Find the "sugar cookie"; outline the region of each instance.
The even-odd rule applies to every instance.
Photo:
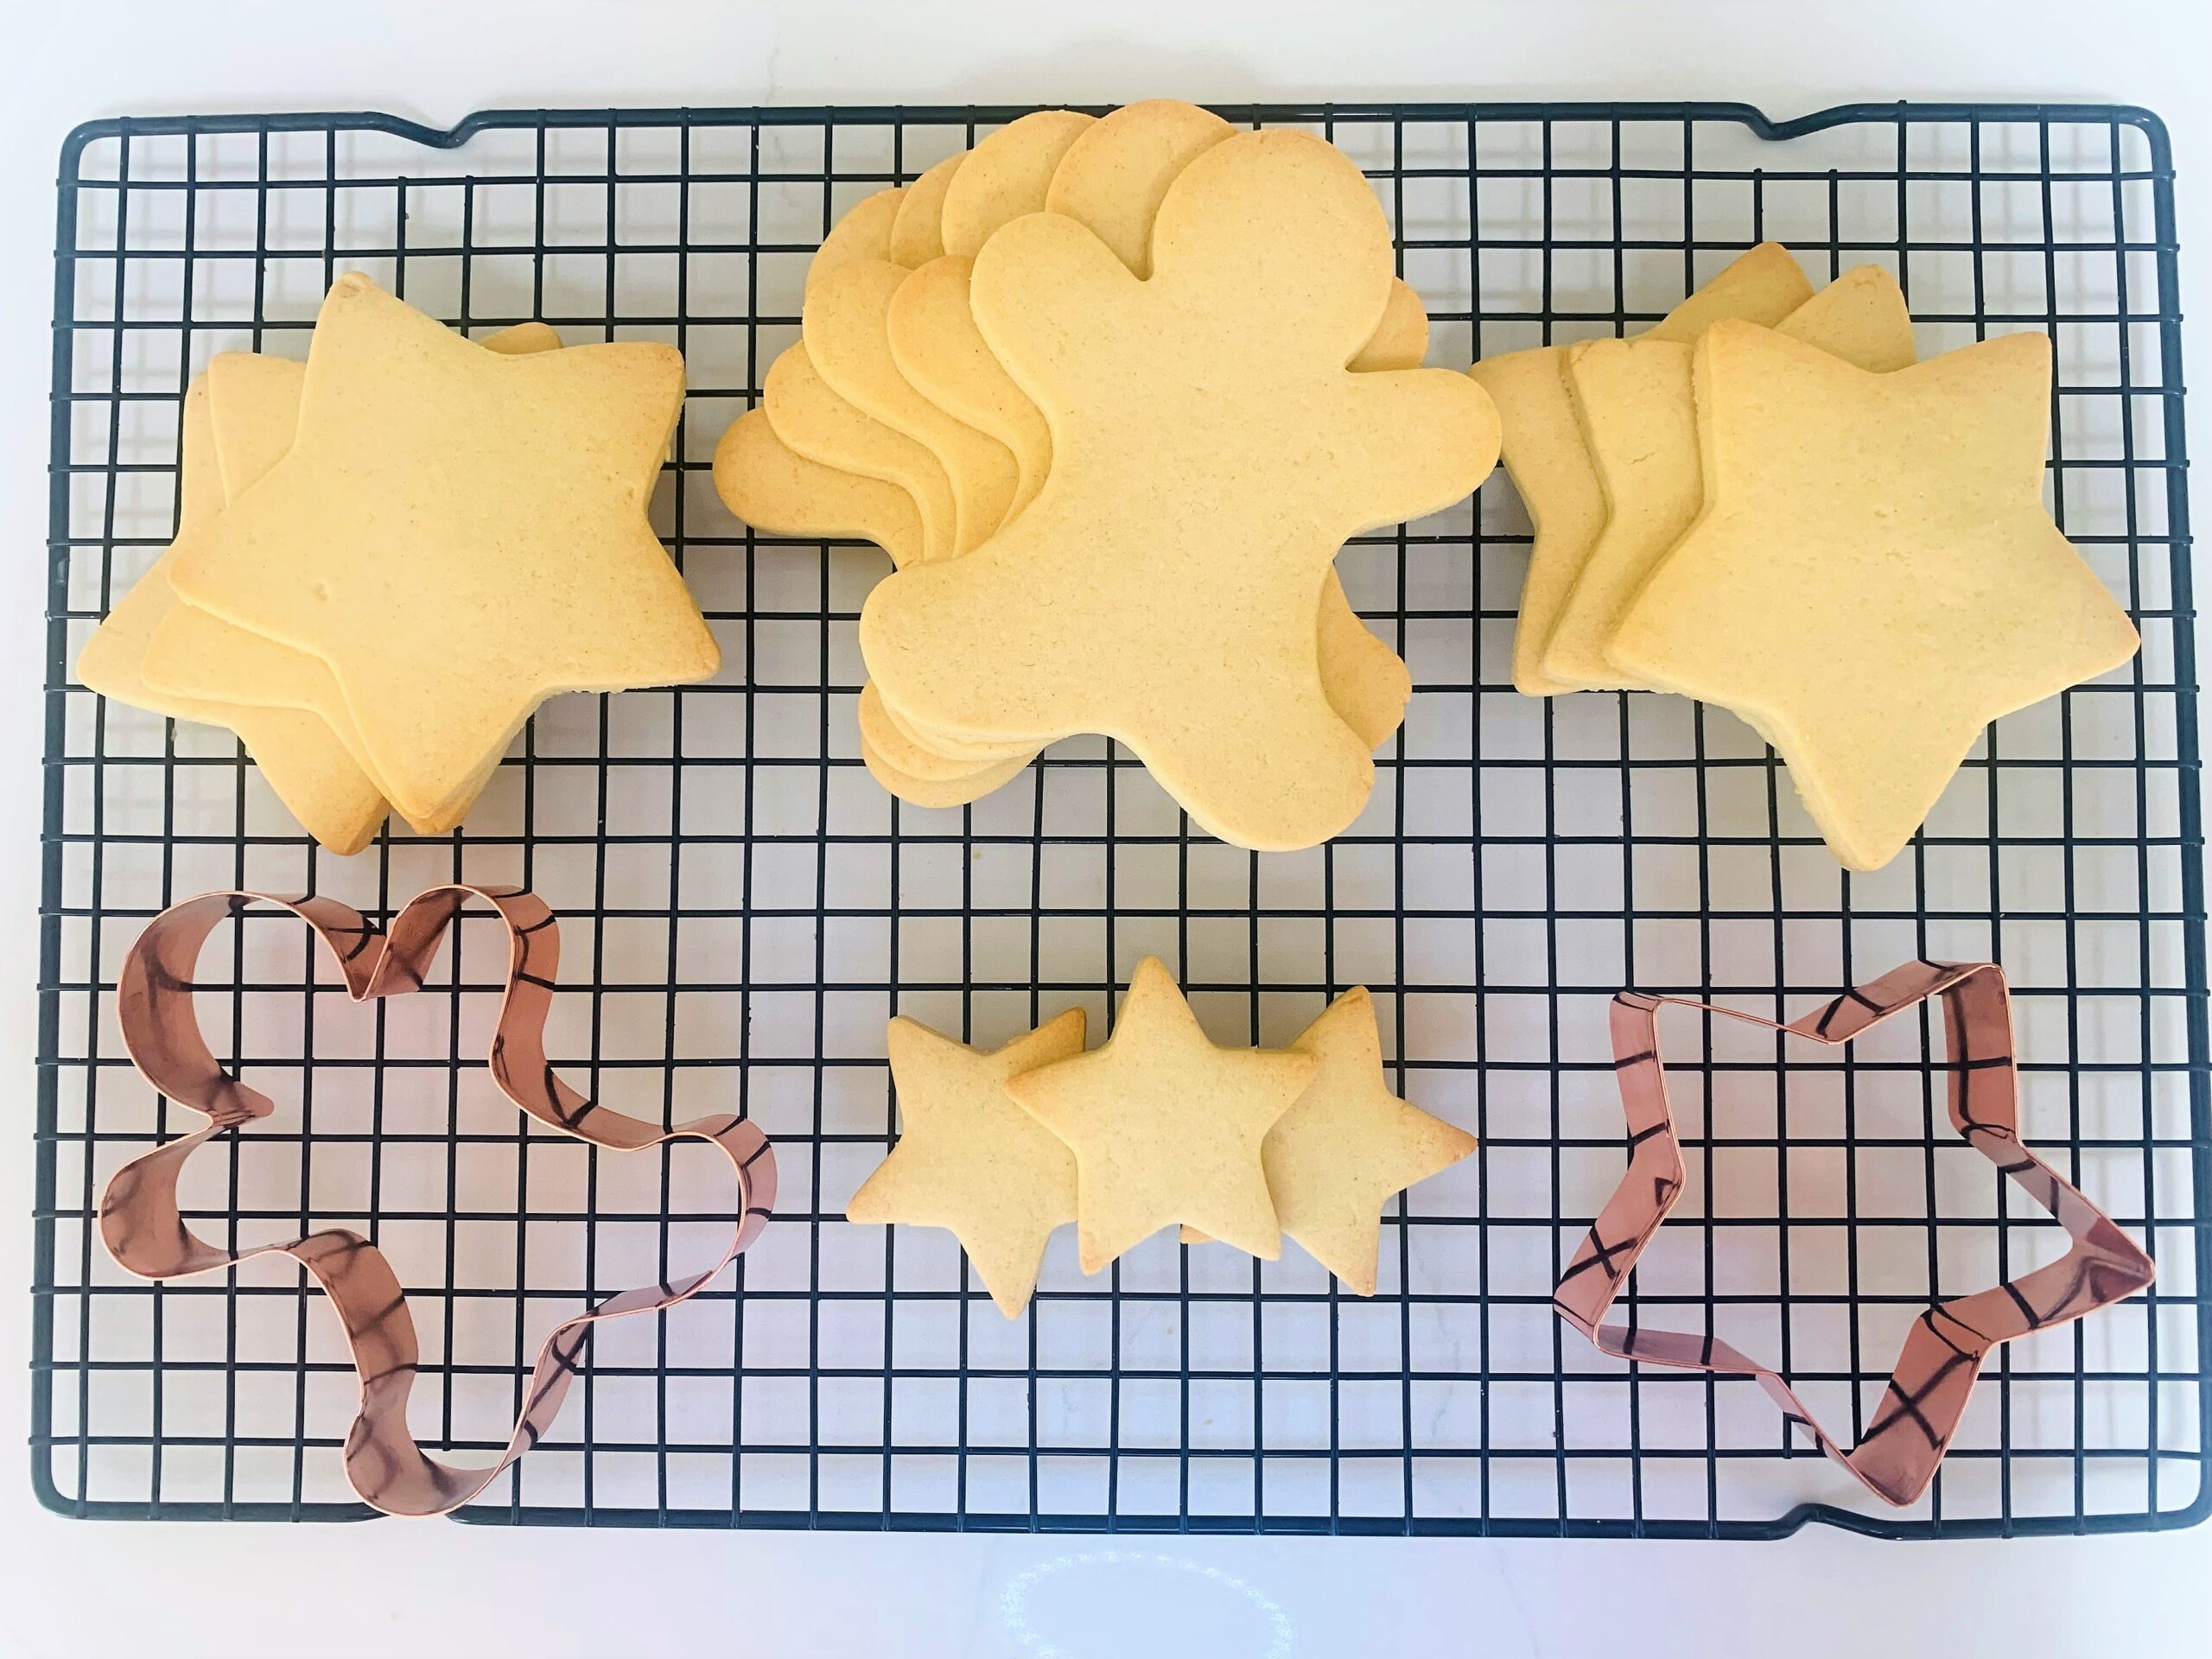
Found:
[[[1335,1001],[1291,1046],[1316,1058],[1318,1070],[1294,1104],[1270,1130],[1262,1149],[1268,1187],[1283,1231],[1360,1296],[1373,1295],[1376,1287],[1381,1211],[1393,1195],[1462,1160],[1475,1149],[1475,1137],[1395,1096],[1385,1078],[1372,999],[1363,987]]]
[[[920,519],[912,498],[897,485],[814,462],[795,453],[776,435],[764,410],[753,409],[734,422],[715,447],[712,475],[720,497],[740,520],[769,534],[809,538],[860,537],[881,546],[896,568],[918,560],[922,546]]]
[[[1138,277],[1150,277],[1153,226],[1168,189],[1192,162],[1237,130],[1220,118],[1194,105],[1161,99],[1123,106],[1096,120],[1077,137],[1053,176],[1046,205],[1092,230]],[[1325,575],[1317,621],[1323,677],[1332,704],[1372,751],[1389,741],[1402,722],[1411,689],[1410,674],[1394,652],[1358,619],[1332,567]],[[1381,325],[1349,365],[1357,370],[1418,367],[1427,352],[1428,319],[1416,293],[1394,278]],[[1033,410],[1001,369],[1006,389]],[[954,307],[949,296],[938,302],[946,314]],[[964,282],[959,304],[967,307]]]
[[[1373,770],[1365,745],[1332,709],[1319,680],[1313,617],[1325,573],[1341,543],[1366,527],[1437,510],[1476,485],[1495,458],[1496,416],[1477,387],[1443,370],[1351,374],[1342,366],[1373,329],[1392,280],[1389,232],[1364,178],[1345,157],[1311,135],[1280,130],[1239,135],[1204,153],[1170,188],[1154,230],[1155,276],[1141,283],[1092,234],[1060,215],[1033,214],[1005,227],[976,259],[970,302],[987,341],[1053,427],[1052,479],[1027,512],[974,554],[895,575],[870,596],[861,620],[863,652],[888,703],[925,731],[978,741],[1042,741],[1090,729],[1127,741],[1196,819],[1226,841],[1261,849],[1313,846],[1347,824],[1367,800]]]
[[[1352,358],[1347,366],[1357,372],[1416,368],[1425,361],[1429,340],[1429,319],[1418,293],[1401,279],[1393,279],[1382,319],[1370,338]]]
[[[941,160],[925,171],[906,190],[885,249],[877,256],[909,269],[917,268],[944,254],[942,232],[942,213],[944,195],[968,152],[963,151]]]
[[[1141,278],[1150,276],[1153,222],[1169,187],[1194,158],[1238,130],[1224,119],[1197,105],[1172,99],[1154,99],[1122,106],[1081,130],[1063,157],[1046,193],[1044,207],[1085,224]],[[1426,356],[1430,323],[1417,292],[1402,281],[1394,280],[1380,324],[1348,365],[1357,370],[1412,368],[1420,365]]]
[[[1050,473],[1051,434],[1041,413],[1012,380],[976,329],[968,297],[971,259],[947,255],[915,269],[893,295],[887,319],[888,343],[898,370],[920,394],[954,418],[1001,442],[1013,456],[1017,468],[1016,486],[1005,516],[1014,518],[1032,500]]]
[[[1017,217],[1042,211],[1052,179],[1067,149],[1093,122],[1092,117],[1069,111],[1046,110],[1023,116],[979,141],[953,176],[943,204],[941,239],[943,252],[973,257],[994,232]]]
[[[1694,371],[1705,508],[1693,529],[1653,572],[1614,637],[1612,658],[1644,683],[1725,705],[1751,719],[1783,754],[1793,782],[1840,861],[1859,870],[1885,864],[1912,835],[1989,721],[2126,662],[2139,644],[2128,618],[2052,522],[2042,499],[2050,405],[2051,345],[2042,334],[2007,334],[1885,374],[1871,373],[1772,330],[1724,320],[1699,341]]]
[[[1148,957],[1139,963],[1109,1040],[1099,1049],[1010,1077],[1005,1086],[1014,1100],[1072,1149],[1076,1165],[1078,1254],[1083,1272],[1094,1274],[1154,1231],[1184,1223],[1265,1260],[1280,1255],[1280,1230],[1262,1161],[1262,1141],[1314,1076],[1319,1062],[1309,1053],[1217,1047],[1208,1039],[1163,963]]]
[[[1692,524],[1702,501],[1692,390],[1691,346],[1684,341],[1646,338],[1586,341],[1567,348],[1567,372],[1581,436],[1605,494],[1608,521],[1591,546],[1574,586],[1561,604],[1542,660],[1544,672],[1555,682],[1587,689],[1628,688],[1632,681],[1607,660],[1606,644],[1643,580]],[[1871,372],[1884,372],[1915,360],[1913,326],[1902,291],[1887,271],[1870,264],[1846,273],[1777,325],[1778,330]]]
[[[186,602],[328,661],[389,798],[410,819],[438,814],[498,756],[544,696],[702,679],[719,666],[719,651],[645,512],[683,400],[683,361],[671,347],[640,343],[593,345],[512,358],[484,351],[355,274],[335,283],[316,321],[293,448],[213,524],[180,543],[171,581]]]
[[[1041,413],[1006,372],[975,325],[968,293],[971,261],[950,256],[912,274],[893,296],[888,317],[893,353],[916,389],[953,415],[1008,443],[1023,480],[1008,517],[1019,512],[1050,472],[1051,435]],[[1324,577],[1318,625],[1323,678],[1332,703],[1372,750],[1387,742],[1402,723],[1412,683],[1402,660],[1357,617],[1333,568]]]
[[[863,758],[880,780],[900,785],[892,791],[916,805],[963,805],[1009,780],[1036,758],[1035,748],[1015,746],[1011,754],[979,760],[944,755],[914,736],[892,716],[872,683],[862,688],[855,708]],[[919,795],[906,792],[909,786],[918,786]]]
[[[1153,99],[1122,106],[1077,132],[1052,174],[1042,207],[1086,225],[1139,278],[1151,276],[1151,244],[1154,219],[1171,184],[1198,156],[1234,135],[1236,129],[1220,117],[1194,105],[1171,99]]]
[[[1040,742],[1017,740],[980,741],[946,737],[916,722],[898,708],[882,700],[878,687],[878,701],[884,718],[904,735],[906,741],[949,760],[964,760],[973,766],[1010,759],[1018,754],[1034,754],[1042,746]]]
[[[344,747],[354,766],[375,779],[375,766],[324,660],[232,624],[189,605],[166,606],[145,645],[143,669],[148,683],[183,698],[312,711]],[[292,448],[307,366],[298,360],[257,353],[226,352],[211,359],[206,376],[214,464],[224,499],[232,499],[265,474]],[[559,335],[543,323],[529,322],[499,330],[475,341],[489,351],[522,356],[560,347]],[[449,831],[459,818],[443,811],[410,823],[420,834]]]
[[[762,406],[776,436],[798,455],[822,465],[887,482],[903,490],[915,505],[921,531],[919,559],[924,563],[953,556],[957,518],[951,486],[944,469],[925,447],[868,416],[832,390],[817,372],[803,343],[791,346],[775,360],[764,380]]]
[[[947,810],[967,805],[996,791],[1020,775],[1035,759],[1033,753],[1025,751],[1011,760],[978,764],[973,772],[949,778],[933,778],[903,772],[886,759],[864,732],[860,741],[861,755],[868,772],[885,791],[906,805],[931,810]]]
[[[180,608],[167,575],[171,552],[166,552],[119,600],[85,645],[75,667],[79,682],[105,696],[171,718],[224,726],[236,734],[277,797],[318,843],[345,855],[365,846],[386,816],[387,805],[375,782],[351,759],[326,721],[304,710],[178,696],[158,690],[145,681],[142,665],[155,632],[168,614]],[[205,374],[194,379],[184,399],[181,451],[179,537],[196,531],[222,510],[222,497]]]
[[[1076,1161],[1064,1142],[1008,1097],[1007,1079],[1083,1052],[1085,1014],[1076,1007],[995,1051],[982,1053],[903,1016],[889,1021],[887,1043],[902,1129],[895,1147],[850,1199],[846,1216],[852,1222],[937,1225],[952,1231],[1001,1313],[1018,1318],[1031,1297],[1049,1235],[1076,1217]]]
[[[890,257],[895,223],[910,190],[905,187],[880,190],[861,199],[831,227],[810,261],[804,277],[804,289],[810,291],[817,282],[854,261]]]
[[[887,321],[893,360],[913,387],[953,416],[1001,442],[1015,457],[1019,481],[1007,518],[1022,511],[1050,471],[1050,431],[1035,406],[1012,380],[975,327],[967,292],[971,261],[954,256],[921,268],[893,294]],[[1160,200],[1188,162],[1236,130],[1209,111],[1173,99],[1124,106],[1081,130],[1052,177],[1046,206],[1088,225],[1141,276],[1149,275],[1152,226]],[[1332,703],[1372,749],[1386,742],[1401,724],[1412,685],[1402,662],[1356,616],[1333,570],[1325,579],[1319,623],[1324,670]],[[1409,288],[1394,283],[1383,324],[1355,360],[1354,366],[1416,366],[1426,352],[1427,315]],[[931,741],[974,758],[975,749],[939,735]]]
[[[1661,340],[1694,340],[1714,321],[1732,318],[1771,327],[1813,297],[1811,283],[1788,249],[1776,242],[1762,242],[1732,261],[1644,333]]]
[[[955,510],[954,551],[964,554],[994,534],[1005,520],[1019,480],[1014,458],[1005,445],[947,414],[905,379],[891,352],[887,319],[893,297],[911,273],[886,261],[861,261],[834,273],[807,293],[802,329],[809,358],[824,382],[862,412],[926,447],[944,469],[950,484]]]
[[[1564,376],[1564,346],[1553,345],[1483,359],[1468,372],[1491,393],[1502,425],[1501,459],[1528,511],[1535,531],[1516,629],[1512,671],[1515,685],[1527,696],[1548,696],[1574,690],[1544,673],[1541,661],[1557,613],[1606,519],[1602,490],[1581,441]],[[1740,315],[1758,322],[1777,323],[1811,296],[1811,286],[1785,249],[1770,243],[1758,245],[1733,262],[1646,334],[1663,339],[1691,340],[1714,315]]]

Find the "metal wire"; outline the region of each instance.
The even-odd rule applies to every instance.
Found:
[[[1828,274],[1875,258],[1901,276],[1930,351],[2020,326],[2055,337],[2053,508],[2142,624],[2147,651],[2130,672],[1999,724],[1905,857],[1878,876],[1839,876],[1769,753],[1726,715],[1643,696],[1519,700],[1504,672],[1526,526],[1502,482],[1466,511],[1356,543],[1341,562],[1356,603],[1414,666],[1418,695],[1366,817],[1325,851],[1263,860],[1198,838],[1125,752],[1063,743],[1026,780],[957,815],[896,810],[861,771],[850,731],[858,602],[880,563],[861,548],[757,539],[728,518],[705,477],[714,442],[797,329],[797,274],[839,211],[1020,112],[1003,109],[490,111],[443,133],[375,114],[134,119],[79,128],[62,150],[57,246],[34,1310],[33,1478],[49,1507],[84,1517],[344,1519],[363,1513],[334,1480],[348,1375],[306,1292],[274,1274],[155,1288],[122,1279],[94,1247],[90,1214],[104,1172],[169,1130],[103,1024],[120,950],[160,906],[215,886],[328,891],[382,915],[435,879],[520,880],[562,912],[576,942],[554,1058],[630,1110],[680,1117],[708,1096],[743,1105],[785,1149],[785,1207],[735,1281],[639,1338],[601,1338],[561,1432],[469,1520],[548,1524],[1775,1537],[1811,1519],[1895,1537],[2183,1526],[2212,1506],[2212,1175],[2195,671],[2171,162],[2155,117],[2109,106],[1856,105],[1779,124],[1741,105],[1461,105],[1230,109],[1232,119],[1312,124],[1374,177],[1446,361],[1637,327],[1752,241],[1773,234]],[[658,515],[732,664],[715,685],[550,705],[464,830],[334,861],[305,843],[231,741],[105,705],[69,678],[82,638],[168,537],[181,390],[213,350],[300,351],[323,287],[357,267],[474,332],[542,315],[569,339],[663,337],[685,349],[694,385]],[[1932,1497],[1903,1516],[1864,1514],[1737,1384],[1609,1367],[1549,1316],[1550,1280],[1622,1162],[1601,1007],[1620,983],[1782,1010],[1929,951],[2005,960],[2019,988],[2029,1131],[2160,1258],[2152,1294],[1994,1364]],[[1279,1041],[1349,982],[1375,989],[1402,1091],[1478,1133],[1482,1150],[1385,1217],[1382,1294],[1363,1304],[1297,1258],[1263,1266],[1154,1241],[1094,1281],[1055,1251],[1028,1320],[1007,1325],[948,1244],[843,1223],[842,1200],[892,1137],[880,1022],[894,1009],[991,1041],[1077,1001],[1097,1021],[1146,950],[1168,955],[1219,1037]],[[533,1333],[594,1291],[682,1267],[688,1228],[728,1219],[681,1163],[550,1148],[486,1106],[464,1062],[493,984],[457,944],[448,990],[358,1015],[319,1000],[305,942],[247,921],[202,1001],[211,1034],[300,1116],[239,1145],[193,1212],[233,1240],[346,1221],[394,1253],[423,1314],[425,1436],[486,1449]],[[1796,1382],[1863,1413],[1911,1314],[2048,1247],[1937,1123],[1927,1031],[1820,1064],[1707,1039],[1681,1078],[1694,1201],[1624,1306],[1766,1346]]]

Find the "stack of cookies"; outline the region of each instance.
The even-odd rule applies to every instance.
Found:
[[[1465,1158],[1476,1147],[1472,1136],[1395,1096],[1385,1078],[1374,1007],[1364,988],[1337,999],[1285,1050],[1222,1047],[1208,1039],[1165,965],[1148,957],[1137,968],[1110,1040],[1085,1053],[1085,1015],[1076,1008],[993,1052],[981,1052],[904,1018],[892,1020],[887,1042],[904,1130],[898,1145],[850,1200],[849,1220],[942,1226],[954,1232],[996,1304],[1010,1318],[1027,1306],[1050,1234],[1073,1221],[1082,1271],[1095,1274],[1154,1232],[1180,1224],[1185,1243],[1217,1239],[1265,1260],[1277,1259],[1286,1234],[1360,1295],[1376,1288],[1380,1212],[1393,1195]]]
[[[2126,662],[2139,643],[2129,619],[2057,530],[2043,502],[2044,460],[2050,410],[2051,343],[2040,334],[2008,334],[1919,364],[1905,297],[1886,270],[1861,265],[1815,294],[1787,251],[1770,244],[1754,248],[1643,335],[1525,351],[1476,363],[1471,372],[1497,401],[1504,460],[1536,529],[1515,644],[1515,684],[1533,696],[1587,689],[1647,689],[1687,695],[1732,709],[1783,756],[1808,810],[1847,868],[1878,868],[1904,848],[1990,721]]]
[[[1495,412],[1464,377],[1421,369],[1427,318],[1396,277],[1388,222],[1359,168],[1323,141],[1295,131],[1241,132],[1193,105],[1154,101],[1099,119],[1055,111],[1020,118],[905,188],[866,198],[830,232],[807,276],[802,338],[766,375],[762,404],[732,427],[715,459],[718,487],[740,518],[772,533],[874,539],[895,566],[865,607],[860,639],[873,681],[859,700],[861,753],[879,780],[916,805],[957,805],[1000,786],[1055,739],[1090,731],[1128,743],[1201,827],[1240,847],[1277,850],[1317,845],[1350,823],[1372,791],[1372,753],[1400,725],[1411,683],[1402,663],[1351,611],[1332,563],[1350,536],[1446,506],[1478,486],[1496,459]]]
[[[423,834],[459,824],[524,722],[548,695],[696,681],[716,671],[719,651],[645,513],[683,397],[682,358],[664,345],[601,344],[563,349],[551,329],[531,323],[474,342],[351,274],[327,296],[304,363],[244,353],[218,355],[187,391],[178,537],[86,642],[77,674],[93,690],[171,717],[219,724],[236,732],[278,796],[320,843],[340,854],[360,850],[391,810]]]

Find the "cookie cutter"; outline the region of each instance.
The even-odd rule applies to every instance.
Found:
[[[1611,1031],[1630,1149],[1629,1168],[1567,1268],[1553,1297],[1557,1313],[1612,1357],[1753,1379],[1795,1425],[1884,1503],[1903,1508],[1917,1499],[1943,1459],[1987,1352],[2005,1341],[2085,1317],[2150,1285],[2156,1271],[2152,1259],[2093,1203],[2024,1146],[2018,1136],[2016,1069],[2008,987],[2001,967],[1991,963],[1947,964],[1916,959],[1787,1024],[1688,998],[1618,993],[1611,1005]],[[1937,998],[1946,1033],[1949,1118],[1961,1136],[2063,1227],[2074,1243],[2061,1259],[1993,1287],[1929,1307],[1910,1327],[1880,1403],[1855,1447],[1841,1446],[1777,1371],[1713,1336],[1603,1324],[1637,1260],[1679,1199],[1686,1173],[1658,1046],[1656,1014],[1670,1004],[1831,1046],[1844,1044],[1892,1014]]]
[[[759,1128],[730,1114],[700,1118],[667,1128],[597,1105],[558,1077],[543,1054],[543,1027],[556,986],[558,921],[540,899],[520,889],[448,884],[418,893],[378,932],[355,910],[326,897],[287,899],[245,891],[217,892],[183,901],[156,916],[131,948],[118,980],[118,1007],[124,1044],[137,1070],[158,1091],[209,1118],[207,1127],[169,1141],[121,1167],[105,1186],[98,1211],[102,1237],[111,1256],[127,1271],[156,1281],[222,1270],[260,1255],[289,1255],[319,1282],[340,1317],[360,1382],[360,1408],[344,1444],[344,1468],[357,1494],[378,1510],[402,1516],[442,1516],[468,1502],[547,1433],[578,1370],[583,1348],[599,1321],[672,1307],[705,1287],[762,1232],[772,1210],[777,1184],[775,1155]],[[182,1166],[204,1142],[271,1113],[271,1099],[225,1072],[208,1048],[194,1006],[192,977],[206,940],[219,925],[256,904],[271,904],[302,919],[337,961],[347,995],[356,1002],[418,991],[445,932],[472,899],[489,904],[505,923],[510,945],[507,978],[487,1057],[493,1081],[524,1113],[552,1128],[610,1152],[643,1151],[681,1138],[709,1141],[727,1155],[738,1180],[740,1223],[721,1256],[704,1270],[615,1294],[555,1327],[539,1348],[515,1426],[499,1459],[487,1468],[448,1465],[425,1454],[407,1428],[406,1408],[419,1362],[418,1339],[402,1287],[385,1255],[363,1235],[339,1227],[233,1252],[197,1237],[182,1221],[176,1189]]]

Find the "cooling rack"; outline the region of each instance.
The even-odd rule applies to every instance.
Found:
[[[1902,279],[1928,353],[2016,327],[2055,339],[2053,508],[2141,625],[2145,650],[2127,671],[1999,722],[1891,868],[1841,875],[1764,747],[1729,715],[1655,696],[1516,696],[1507,658],[1529,525],[1502,474],[1469,507],[1351,546],[1339,563],[1353,601],[1410,662],[1418,691],[1366,816],[1325,849],[1260,858],[1198,836],[1125,752],[1079,740],[971,809],[924,813],[892,802],[857,760],[855,616],[881,560],[868,548],[752,537],[715,500],[709,458],[796,327],[805,260],[842,209],[1020,112],[1002,108],[490,111],[445,132],[371,114],[114,120],[79,129],[61,154],[56,277],[34,1313],[33,1478],[49,1506],[77,1516],[329,1520],[360,1516],[338,1472],[353,1379],[332,1323],[282,1268],[153,1287],[111,1268],[90,1222],[106,1173],[181,1124],[127,1069],[110,1007],[120,954],[158,908],[213,887],[326,892],[383,914],[433,880],[524,881],[569,921],[553,1058],[598,1097],[645,1116],[739,1104],[777,1141],[785,1179],[776,1223],[728,1281],[665,1319],[607,1329],[553,1438],[464,1516],[482,1522],[750,1527],[1778,1536],[1812,1519],[1893,1536],[2171,1528],[2203,1516],[2212,1407],[2212,1187],[2196,716],[2171,171],[2157,118],[2120,107],[1863,105],[1782,123],[1728,104],[1236,108],[1232,118],[1322,130],[1371,175],[1446,363],[1646,322],[1752,241],[1783,239],[1819,277],[1872,259]],[[654,512],[725,648],[715,683],[548,705],[463,831],[334,860],[303,840],[226,736],[101,702],[69,677],[82,639],[171,532],[182,387],[216,350],[300,353],[326,284],[355,268],[472,332],[543,316],[569,339],[667,339],[684,349],[693,390]],[[1552,1317],[1551,1284],[1624,1162],[1603,1011],[1623,983],[1785,1014],[1912,954],[2003,960],[2018,991],[2025,1135],[2157,1255],[2152,1294],[2001,1351],[1931,1492],[1910,1511],[1876,1514],[1744,1383],[1613,1365]],[[1156,1238],[1093,1281],[1056,1242],[1029,1318],[1003,1321],[943,1235],[854,1227],[840,1213],[893,1130],[880,1030],[894,1009],[987,1044],[1077,1002],[1097,1021],[1146,951],[1173,963],[1217,1039],[1281,1041],[1346,985],[1374,988],[1402,1093],[1479,1134],[1480,1153],[1391,1206],[1376,1297],[1349,1298],[1295,1249],[1271,1265]],[[250,917],[207,959],[202,1015],[232,1063],[289,1106],[268,1129],[194,1164],[188,1212],[235,1243],[345,1223],[376,1236],[413,1294],[426,1351],[414,1423],[428,1440],[488,1452],[512,1417],[520,1357],[594,1292],[662,1276],[728,1231],[729,1194],[683,1155],[608,1159],[523,1129],[476,1070],[500,958],[469,925],[432,994],[359,1010],[318,981],[304,934]],[[1927,1065],[1941,1039],[1908,1023],[1818,1064],[1719,1032],[1670,1034],[1692,1188],[1625,1306],[1773,1355],[1824,1416],[1862,1427],[1907,1323],[1923,1305],[2046,1259],[2052,1236],[1941,1122]]]

